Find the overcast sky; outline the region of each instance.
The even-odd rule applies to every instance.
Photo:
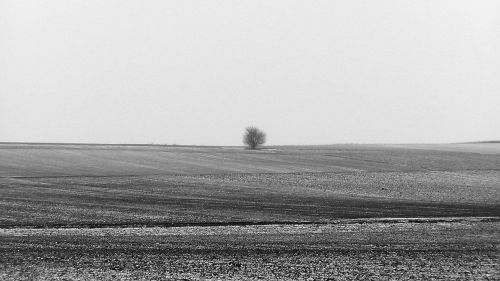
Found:
[[[122,0],[40,1],[0,0],[0,141],[194,144],[203,145],[240,145],[245,126],[256,125],[268,133],[268,144],[392,143],[447,142],[500,139],[500,1],[416,0],[359,1],[227,0],[130,1]]]

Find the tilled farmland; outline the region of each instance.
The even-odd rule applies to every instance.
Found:
[[[7,145],[0,145],[0,280],[238,280],[242,279],[291,280],[499,280],[500,275],[500,160],[497,147],[489,144],[468,146],[358,146],[280,147],[254,151],[218,147],[210,148],[149,146]]]
[[[472,219],[455,218],[446,220],[381,221],[377,220],[344,220],[335,224],[244,226],[232,226],[153,228],[47,229],[11,229],[1,231],[0,279],[5,280],[59,279],[88,280],[92,279],[107,280],[115,279],[132,280],[199,279],[210,280],[262,279],[269,280],[315,280],[322,279],[345,280],[357,279],[380,280],[401,279],[468,280],[480,275],[483,280],[496,280],[500,273],[500,229],[496,220],[482,218]]]
[[[184,224],[200,224],[296,222],[327,222],[340,218],[494,216],[500,215],[500,171],[491,171],[418,172],[363,172],[329,173],[255,174],[182,175],[174,176],[88,177],[18,178],[0,179],[1,210],[0,225],[5,227],[28,226],[34,227],[75,226],[166,226]]]

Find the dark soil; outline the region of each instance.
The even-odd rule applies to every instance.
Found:
[[[239,280],[243,279],[278,280],[443,280],[498,280],[500,276],[500,225],[496,222],[487,222],[475,220],[462,220],[447,222],[428,222],[412,223],[406,222],[340,223],[333,225],[293,225],[158,228],[86,229],[20,229],[4,230],[0,232],[0,280],[87,280],[91,279],[108,280],[116,279],[125,280]]]

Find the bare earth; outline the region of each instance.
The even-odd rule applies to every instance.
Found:
[[[67,279],[83,280],[108,279],[147,280],[184,279],[286,279],[378,280],[382,279],[459,280],[496,280],[500,277],[500,155],[496,142],[453,145],[352,145],[281,147],[252,151],[234,147],[206,147],[0,144],[0,280]]]

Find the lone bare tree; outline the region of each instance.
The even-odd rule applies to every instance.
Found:
[[[251,149],[255,149],[266,142],[266,134],[262,131],[255,127],[251,126],[246,128],[245,133],[243,137],[243,142]]]

